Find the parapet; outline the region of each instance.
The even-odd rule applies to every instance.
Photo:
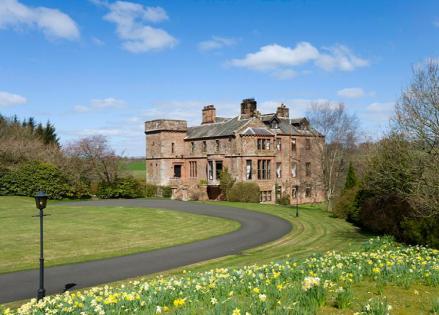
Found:
[[[187,130],[187,121],[183,120],[158,119],[156,120],[146,121],[145,124],[145,132],[146,134],[166,131],[175,132],[186,132]]]

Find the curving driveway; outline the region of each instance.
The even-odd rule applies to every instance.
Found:
[[[69,206],[118,206],[141,207],[168,209],[218,217],[238,221],[242,226],[236,231],[208,239],[187,244],[130,255],[75,264],[51,267],[45,269],[45,285],[47,294],[61,293],[67,283],[76,283],[75,289],[82,288],[168,270],[174,268],[228,255],[237,254],[244,250],[275,240],[288,233],[291,229],[291,224],[287,221],[275,216],[233,207],[167,200],[154,200],[136,199],[134,200],[111,200],[76,202],[68,203]],[[38,270],[30,270],[0,275],[0,303],[35,297],[38,285]]]

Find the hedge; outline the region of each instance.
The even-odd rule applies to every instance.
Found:
[[[228,201],[248,202],[259,203],[260,201],[260,188],[256,183],[252,182],[236,182],[232,187],[228,195]]]
[[[4,170],[0,171],[0,195],[34,196],[38,191],[43,190],[50,196],[50,199],[75,198],[80,198],[89,195],[86,187],[76,187],[77,189],[70,184],[68,178],[54,165],[47,163],[34,161],[25,163],[14,170]]]

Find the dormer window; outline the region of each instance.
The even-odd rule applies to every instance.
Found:
[[[276,121],[272,121],[271,126],[272,129],[278,129],[278,122]]]

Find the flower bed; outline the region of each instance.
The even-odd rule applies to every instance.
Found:
[[[49,297],[39,302],[33,300],[16,310],[3,310],[5,314],[159,314],[231,314],[235,315],[254,314],[315,314],[318,309],[324,305],[330,303],[341,309],[348,307],[352,300],[352,286],[364,280],[371,281],[381,285],[389,284],[406,287],[416,283],[432,287],[439,287],[439,251],[419,246],[404,246],[394,243],[390,238],[374,238],[367,243],[362,251],[347,253],[328,252],[323,255],[315,255],[301,261],[296,261],[287,257],[285,260],[264,265],[254,265],[241,268],[223,268],[199,273],[185,272],[178,276],[159,277],[148,281],[133,281],[125,285],[97,287],[86,291],[66,293]],[[364,307],[359,311],[364,314],[388,314],[393,308],[385,299],[374,300],[364,302]]]

